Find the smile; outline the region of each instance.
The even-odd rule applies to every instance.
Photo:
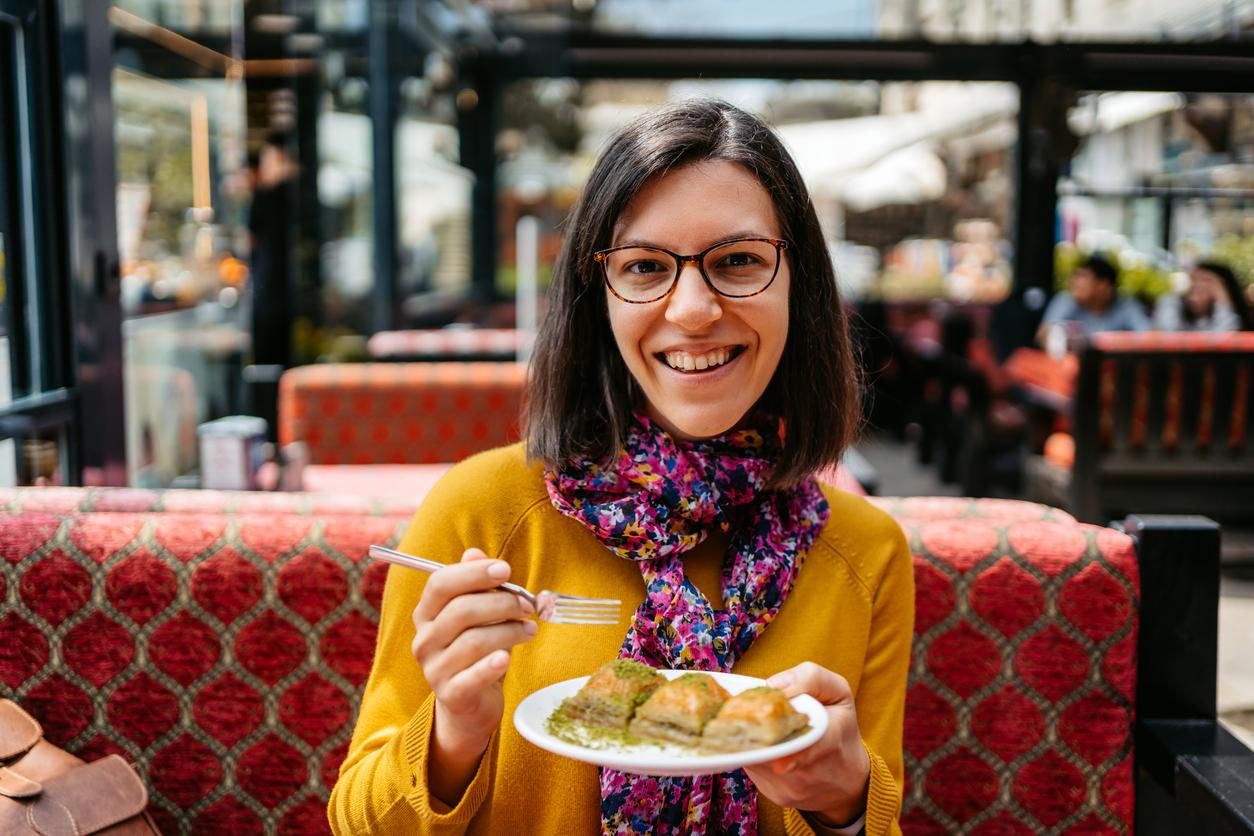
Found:
[[[673,370],[687,374],[701,374],[731,363],[744,352],[746,346],[737,345],[717,348],[703,353],[695,354],[680,350],[656,353],[655,357]]]

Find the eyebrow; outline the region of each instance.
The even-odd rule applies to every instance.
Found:
[[[723,242],[747,238],[775,238],[779,237],[750,230],[741,230],[728,233],[708,243],[703,249]],[[616,247],[646,247],[670,250],[671,248],[646,239],[627,239],[612,245]]]

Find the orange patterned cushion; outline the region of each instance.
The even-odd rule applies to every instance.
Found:
[[[288,370],[281,379],[279,397],[279,440],[283,445],[300,439],[308,445],[312,464],[406,464],[454,462],[480,451],[517,441],[526,370],[522,363],[466,363],[317,364]]]

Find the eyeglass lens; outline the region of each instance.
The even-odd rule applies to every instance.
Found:
[[[773,242],[746,240],[728,242],[708,252],[701,263],[703,271],[717,291],[728,296],[747,296],[761,291],[774,277],[778,264],[779,252]],[[666,251],[645,247],[631,247],[610,252],[604,263],[607,278],[613,290],[624,298],[635,301],[650,301],[666,294],[675,279],[678,268],[677,259]]]

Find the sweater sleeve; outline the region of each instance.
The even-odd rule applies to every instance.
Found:
[[[894,524],[895,537],[891,543],[892,554],[875,592],[866,663],[855,698],[861,732],[871,763],[865,825],[867,836],[901,833],[898,821],[904,786],[902,743],[907,676],[909,670],[915,602],[912,557],[903,532]]]
[[[339,836],[367,833],[402,833],[420,836],[453,836],[464,833],[487,796],[492,784],[498,741],[495,735],[462,798],[451,809],[429,794],[428,749],[434,722],[435,698],[410,650],[414,632],[412,614],[428,577],[423,573],[392,565],[385,586],[373,665],[363,692],[361,708],[350,746],[329,799],[328,816],[332,831]],[[454,470],[433,490],[413,518],[399,549],[445,563],[457,562],[465,548],[476,545],[494,557],[502,550],[502,528],[508,529],[508,513],[493,521],[476,516],[466,483],[476,484],[475,473]]]

